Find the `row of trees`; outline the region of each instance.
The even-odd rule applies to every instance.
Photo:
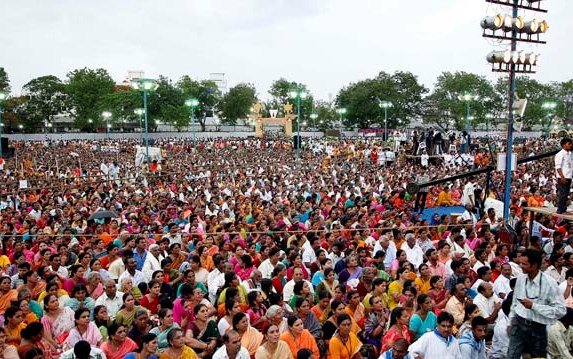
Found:
[[[388,128],[397,128],[417,119],[448,129],[464,129],[467,103],[459,98],[465,94],[477,95],[477,99],[470,101],[472,127],[493,127],[504,120],[507,112],[507,78],[501,77],[494,84],[482,76],[464,72],[444,72],[438,77],[431,93],[412,73],[399,71],[392,74],[382,72],[374,78],[353,83],[342,89],[332,103],[316,100],[305,84],[289,81],[282,78],[274,82],[269,91],[270,99],[264,103],[266,111],[277,108],[282,115],[282,104],[296,101],[289,97],[289,92],[296,89],[309,94],[301,103],[302,119],[310,126],[322,129],[331,128],[340,117],[336,110],[341,107],[347,109],[342,119],[347,128],[384,127],[384,112],[380,105],[384,101],[393,103],[388,110]],[[82,131],[92,131],[105,126],[101,113],[106,110],[113,114],[111,122],[122,127],[139,127],[141,119],[134,111],[142,106],[141,94],[130,87],[116,84],[106,70],[85,68],[71,71],[64,80],[52,75],[38,77],[24,85],[21,96],[9,96],[3,103],[4,129],[9,131],[22,126],[24,131],[41,131],[45,124],[52,123],[57,115],[65,114],[73,118],[75,127]],[[187,98],[197,98],[200,104],[195,110],[197,120],[204,131],[206,118],[217,115],[223,124],[233,125],[240,124],[249,116],[252,104],[259,101],[256,88],[252,84],[240,83],[223,95],[213,81],[196,81],[185,75],[176,82],[164,76],[159,76],[157,90],[149,94],[148,101],[149,125],[153,131],[159,120],[180,130],[189,126],[189,110],[184,103]],[[565,119],[573,117],[573,80],[545,84],[528,77],[520,77],[517,81],[517,93],[520,98],[528,98],[529,102],[523,121],[525,128],[537,125],[548,126],[550,118],[557,117]],[[10,94],[10,81],[4,69],[0,67],[0,89]],[[556,102],[556,108],[549,110],[542,105],[547,102]],[[311,112],[317,115],[315,120],[310,119]]]

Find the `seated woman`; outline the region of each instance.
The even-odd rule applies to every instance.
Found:
[[[69,308],[74,311],[80,308],[88,308],[92,312],[95,306],[95,302],[92,298],[87,296],[87,290],[86,286],[81,284],[77,284],[73,289],[71,293],[71,297],[66,301],[65,306]]]
[[[132,352],[138,348],[137,344],[134,341],[127,337],[127,331],[125,326],[121,324],[116,323],[112,323],[108,329],[109,336],[108,340],[102,343],[100,348],[105,354],[107,359],[123,359],[128,353]]]
[[[74,314],[75,326],[70,330],[69,334],[64,343],[64,350],[72,349],[76,343],[82,340],[89,342],[91,346],[98,347],[103,341],[101,333],[95,323],[90,320],[90,310],[87,308],[81,308],[76,310]]]
[[[173,321],[173,310],[166,308],[161,308],[158,313],[159,322],[158,326],[151,329],[149,333],[156,335],[159,349],[164,349],[168,347],[167,335],[171,329],[175,328],[179,328],[179,325]]]
[[[18,346],[21,340],[21,332],[27,325],[23,322],[24,316],[22,310],[18,307],[12,306],[7,309],[4,314],[4,326],[5,340],[6,344]]]
[[[316,341],[313,337],[308,330],[304,329],[303,321],[295,316],[290,316],[287,320],[288,330],[282,334],[281,333],[280,339],[286,342],[290,349],[293,356],[295,358],[300,348],[307,348],[313,351],[314,358],[320,358],[320,353]]]
[[[281,340],[280,339],[280,334],[279,329],[277,325],[271,324],[266,329],[264,333],[265,335],[265,339],[264,344],[260,346],[257,350],[255,354],[255,359],[293,359],[293,356],[287,343]]]
[[[198,359],[197,354],[189,347],[185,345],[184,339],[183,330],[179,328],[175,328],[168,332],[167,338],[169,345],[168,349],[162,352],[159,357],[161,359]]]
[[[344,313],[337,318],[338,331],[329,342],[329,356],[332,358],[347,359],[351,359],[359,352],[362,347],[362,344],[356,335],[351,331],[352,323],[351,317],[348,314]]]
[[[140,306],[135,306],[135,299],[132,293],[124,293],[122,298],[123,302],[123,307],[116,313],[115,322],[122,324],[127,327],[131,326],[136,312],[137,311],[144,308]]]
[[[237,331],[241,337],[241,346],[247,349],[252,358],[256,351],[261,344],[264,338],[262,334],[256,329],[249,325],[248,316],[244,313],[240,312],[233,315],[233,329]]]
[[[140,305],[145,308],[153,315],[157,315],[159,311],[160,305],[161,288],[161,284],[154,280],[151,280],[148,285],[149,289],[149,293],[143,295],[140,301]]]
[[[195,320],[190,322],[186,333],[185,340],[192,349],[200,356],[211,356],[217,347],[217,343],[220,336],[217,326],[217,323],[213,320],[209,318],[209,308],[204,304],[198,304],[193,309]]]
[[[157,355],[158,344],[157,337],[153,333],[148,333],[141,338],[142,343],[136,352],[132,352],[126,355],[123,359],[158,359]]]

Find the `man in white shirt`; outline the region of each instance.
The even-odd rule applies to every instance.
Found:
[[[294,268],[293,272],[293,276],[291,280],[286,283],[283,289],[283,298],[284,302],[288,303],[294,294],[294,284],[303,280],[303,273],[301,268]],[[314,293],[313,285],[311,283],[307,281],[309,285],[312,294],[313,293]]]
[[[558,198],[557,209],[556,213],[562,213],[566,212],[573,174],[573,157],[571,151],[573,148],[573,140],[569,138],[563,138],[561,141],[562,150],[555,155],[555,167],[557,183],[556,186]]]
[[[452,334],[452,329],[454,325],[454,319],[451,313],[444,311],[438,315],[437,320],[438,324],[436,330],[423,334],[419,339],[410,345],[409,350],[409,354],[414,358],[421,358],[432,359],[437,358],[462,359],[458,341]]]
[[[123,278],[131,278],[133,286],[137,287],[141,283],[146,282],[146,279],[142,272],[136,269],[137,265],[135,258],[130,257],[125,260],[126,265],[126,269],[119,277],[118,281],[120,284]]]
[[[491,359],[505,359],[506,357],[509,345],[508,329],[510,324],[508,316],[510,309],[511,304],[509,301],[505,301],[502,305],[502,310],[498,314],[498,318],[494,327],[494,333],[492,341],[492,346]]]
[[[405,251],[407,256],[408,261],[413,265],[416,270],[423,261],[423,252],[419,245],[416,243],[416,239],[413,233],[408,233],[405,237],[406,241],[401,245],[401,249]]]
[[[311,264],[317,260],[315,252],[320,246],[320,241],[316,236],[312,236],[310,239],[304,236],[305,241],[302,246],[302,261],[305,266],[310,269]]]
[[[217,303],[217,292],[225,283],[224,275],[227,273],[230,273],[234,271],[234,267],[232,263],[227,262],[221,257],[219,262],[214,261],[216,266],[210,273],[207,280],[208,287],[209,293],[209,298],[212,303],[215,304]]]
[[[386,271],[389,272],[391,267],[392,262],[396,259],[396,255],[397,249],[394,242],[390,240],[390,236],[387,234],[392,234],[389,231],[388,233],[381,235],[379,239],[375,244],[373,253],[377,253],[379,250],[383,250],[386,254],[384,260],[384,266]]]
[[[215,352],[212,357],[214,359],[250,359],[250,355],[247,349],[241,346],[241,337],[237,331],[231,329],[225,333],[222,337],[224,345]]]
[[[161,260],[165,259],[160,255],[160,250],[158,244],[153,244],[149,246],[149,251],[145,258],[143,265],[142,270],[141,270],[145,277],[148,282],[151,281],[153,273],[158,270],[161,270]]]
[[[495,294],[502,299],[505,299],[507,295],[511,292],[510,281],[512,274],[512,269],[510,263],[505,263],[501,265],[501,273],[495,281],[493,287]]]
[[[465,210],[459,218],[458,217],[458,222],[463,222],[471,220],[474,229],[477,223],[477,218],[473,212],[473,205],[469,204],[465,204]]]
[[[280,250],[278,247],[274,247],[269,250],[269,258],[265,259],[259,266],[258,269],[261,273],[263,278],[271,279],[272,273],[276,265],[279,261],[280,257]]]
[[[122,299],[123,293],[118,291],[115,283],[112,279],[105,282],[105,292],[95,301],[95,305],[103,305],[107,308],[109,317],[114,320],[117,313],[120,309],[123,304],[123,300]]]
[[[480,315],[487,319],[489,324],[494,324],[497,318],[499,310],[501,309],[502,301],[494,294],[493,290],[493,286],[487,282],[482,282],[478,287],[478,293],[472,302],[477,305],[480,311]]]
[[[475,200],[474,195],[475,187],[473,181],[475,180],[471,177],[464,187],[461,202],[461,204],[465,206],[465,205],[469,204],[473,206],[475,206]]]

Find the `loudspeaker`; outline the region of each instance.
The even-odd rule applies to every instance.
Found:
[[[149,138],[148,140],[149,146],[154,146],[155,144],[155,139]],[[142,146],[145,146],[146,144],[146,143],[145,139],[142,139]]]
[[[298,149],[302,147],[301,138],[301,136],[295,135],[293,137],[293,143],[294,149]]]
[[[8,147],[8,139],[7,137],[3,137],[1,138],[0,139],[0,146],[3,159],[4,158],[10,158],[14,156],[14,148]]]

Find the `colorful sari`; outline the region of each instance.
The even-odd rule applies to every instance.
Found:
[[[261,334],[258,330],[254,328],[249,325],[247,329],[243,334],[241,338],[241,343],[242,347],[246,348],[251,356],[252,357],[254,356],[257,350],[261,344],[264,338],[263,334]]]
[[[129,338],[125,338],[123,342],[119,347],[113,348],[109,340],[102,343],[100,348],[105,354],[107,359],[122,359],[129,353],[134,351],[138,349],[137,345],[134,341]]]
[[[0,295],[0,315],[4,314],[5,310],[9,308],[11,306],[12,302],[17,300],[18,294],[18,293],[15,289],[11,289],[5,293]]]
[[[304,348],[309,349],[313,352],[314,358],[320,358],[319,350],[315,340],[308,330],[304,329],[300,336],[296,339],[289,330],[280,335],[280,339],[284,341],[289,347],[292,355],[295,357],[300,349]]]
[[[265,345],[259,347],[255,354],[255,359],[293,359],[292,354],[286,342],[279,340],[277,344],[278,344],[276,349],[273,353],[269,352]]]
[[[198,359],[197,354],[189,347],[185,345],[183,347],[183,352],[176,358],[179,359]],[[177,359],[172,357],[165,351],[159,355],[159,359]],[[110,359],[109,356],[108,359]]]

